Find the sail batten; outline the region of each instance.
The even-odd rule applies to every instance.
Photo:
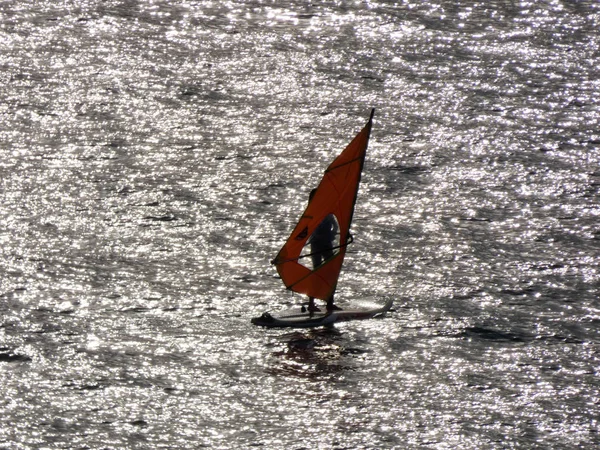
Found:
[[[291,234],[273,261],[286,287],[293,291],[325,300],[334,294],[348,244],[353,241],[349,231],[352,219],[371,129],[374,110],[372,110],[370,118],[365,126],[327,168],[312,198]],[[311,264],[303,264],[310,258]]]
[[[332,171],[359,160],[361,158],[356,158],[356,159],[349,161],[343,163],[335,167],[328,167],[325,172],[326,174]]]

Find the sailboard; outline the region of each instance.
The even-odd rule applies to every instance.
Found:
[[[272,328],[308,328],[333,325],[334,323],[356,320],[364,320],[383,316],[393,306],[393,300],[389,299],[384,306],[379,307],[336,310],[329,312],[315,312],[311,314],[307,311],[288,311],[278,314],[266,312],[259,317],[254,318],[250,321],[256,325]]]
[[[317,188],[312,191],[308,204],[292,232],[272,262],[288,290],[311,297],[327,301],[334,295],[348,245],[353,241],[350,230],[370,136],[374,113],[374,108],[367,123],[342,152],[328,166]],[[383,308],[357,309],[346,311],[333,310],[325,313],[315,312],[305,312],[273,314],[268,312],[251,320],[254,324],[269,327],[310,327],[328,325],[342,321],[367,319],[383,313],[390,309],[392,304],[389,300]]]

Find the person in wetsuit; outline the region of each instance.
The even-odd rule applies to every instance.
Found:
[[[338,231],[338,225],[334,215],[330,213],[318,226],[310,237],[309,242],[311,246],[311,257],[313,266],[313,270],[320,266],[330,258],[334,256],[335,239]],[[327,300],[327,311],[341,309],[334,305],[334,295],[332,294]],[[320,310],[315,304],[314,297],[309,297],[308,312],[315,312]],[[316,189],[313,189],[309,195],[309,203],[314,196]]]

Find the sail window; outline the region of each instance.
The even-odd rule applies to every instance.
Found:
[[[338,220],[334,214],[328,214],[316,228],[306,243],[300,255],[300,261],[303,265],[311,270],[315,270],[340,252],[340,228]]]

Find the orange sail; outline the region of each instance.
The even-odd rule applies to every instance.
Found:
[[[312,297],[327,300],[335,291],[347,246],[353,240],[349,232],[356,200],[374,115],[373,108],[369,121],[347,147],[328,167],[317,189],[311,193],[311,198],[305,211],[290,236],[273,261],[281,278],[288,289]]]

